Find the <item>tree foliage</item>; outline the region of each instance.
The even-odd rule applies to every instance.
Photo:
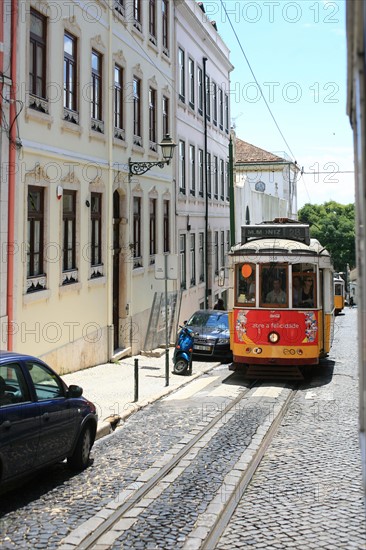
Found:
[[[321,205],[306,204],[299,210],[298,215],[299,221],[310,224],[310,236],[318,240],[330,253],[332,257],[335,271],[345,271],[348,263],[351,269],[355,266],[355,209],[354,204],[342,205],[332,200]]]

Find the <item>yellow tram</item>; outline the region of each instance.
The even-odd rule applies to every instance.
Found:
[[[272,222],[243,226],[241,244],[232,247],[229,253],[229,316],[231,348],[233,355],[233,369],[251,365],[292,365],[297,366],[318,364],[320,359],[327,356],[332,343],[334,323],[333,286],[333,269],[330,254],[318,241],[309,237],[309,226],[290,220],[279,219]]]
[[[345,282],[339,273],[334,273],[334,305],[335,315],[341,313],[344,308],[345,304]]]

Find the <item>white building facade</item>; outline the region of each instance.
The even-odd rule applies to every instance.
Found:
[[[105,362],[124,353],[134,353],[143,347],[151,304],[156,290],[164,290],[163,282],[154,279],[155,254],[174,251],[174,211],[172,187],[173,166],[153,167],[145,174],[130,177],[128,160],[154,162],[161,158],[158,144],[164,134],[172,132],[173,109],[174,25],[174,4],[168,0],[144,1],[47,2],[30,0],[18,2],[19,12],[17,34],[12,40],[19,53],[17,99],[20,108],[17,120],[16,204],[15,231],[16,247],[13,291],[14,313],[9,321],[2,305],[2,347],[7,347],[7,325],[11,324],[13,335],[13,349],[42,357],[61,373],[67,372]],[[5,197],[6,181],[2,179],[0,196]]]
[[[297,181],[300,171],[297,165],[285,156],[281,156],[265,151],[238,138],[233,134],[235,169],[235,196],[236,244],[241,241],[241,225],[255,224],[271,220],[279,217],[297,220]]]
[[[187,319],[195,310],[213,306],[219,297],[225,298],[227,280],[222,277],[227,251],[230,245],[228,154],[230,110],[229,98],[230,73],[233,68],[229,60],[229,50],[221,38],[214,23],[207,19],[203,6],[192,0],[176,3],[175,25],[176,33],[176,88],[175,93],[177,98],[175,135],[177,144],[175,182],[176,243],[179,257],[179,272],[178,287],[182,292],[180,320]]]

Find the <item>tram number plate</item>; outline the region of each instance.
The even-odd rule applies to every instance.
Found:
[[[209,351],[211,350],[211,346],[205,345],[194,345],[194,349],[196,350],[203,351]]]

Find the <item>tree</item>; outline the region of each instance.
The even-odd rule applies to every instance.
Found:
[[[299,210],[298,215],[299,221],[309,224],[310,228],[310,236],[318,240],[330,253],[332,257],[335,271],[345,271],[348,263],[351,269],[355,266],[355,209],[354,204],[342,205],[332,200],[321,205],[306,204]]]

